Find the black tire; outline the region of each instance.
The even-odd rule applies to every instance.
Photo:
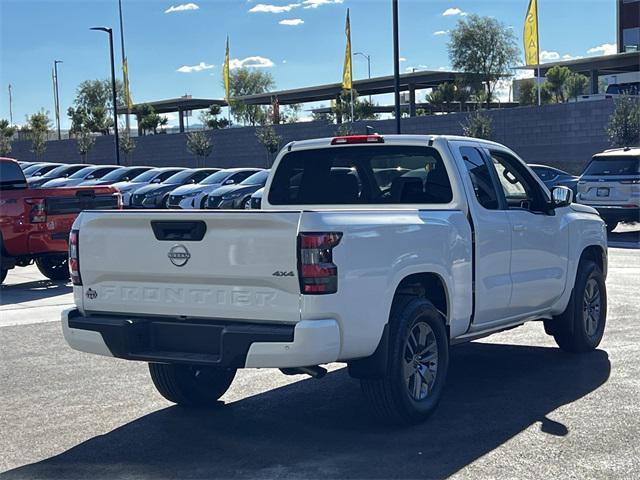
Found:
[[[405,425],[418,423],[427,419],[436,408],[440,400],[446,379],[449,361],[449,344],[447,331],[445,327],[445,320],[431,302],[417,298],[406,303],[390,316],[389,355],[386,371],[381,379],[361,379],[362,391],[367,399],[375,416],[386,423]],[[418,344],[423,353],[422,360],[418,360],[419,354],[414,346],[416,330],[421,337],[425,333],[426,349],[418,340]],[[432,360],[424,359],[425,353],[431,353]],[[420,378],[424,381],[415,389]],[[434,364],[435,359],[435,376],[433,371]],[[428,325],[428,330],[423,327]]]
[[[215,367],[191,365],[149,363],[149,369],[152,380],[159,393],[166,399],[181,406],[190,407],[210,407],[215,405],[217,401],[229,388],[236,374],[236,369],[220,369]]]
[[[68,281],[70,278],[70,274],[68,266],[68,259],[67,255],[49,255],[44,257],[38,258],[35,262],[37,267],[42,274],[51,280],[56,281]]]
[[[602,339],[606,323],[607,307],[607,300],[606,287],[603,274],[599,267],[592,260],[582,260],[579,265],[573,290],[566,310],[560,315],[550,320],[545,321],[545,331],[553,336],[557,344],[562,350],[572,353],[582,353],[591,351],[597,348]]]
[[[246,197],[241,204],[242,206],[241,208],[246,210],[251,209],[251,197]]]
[[[205,198],[204,196],[200,202],[200,209],[206,209],[206,202],[208,198],[206,195]]]

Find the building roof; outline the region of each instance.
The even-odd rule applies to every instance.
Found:
[[[235,100],[240,100],[249,105],[269,105],[275,97],[281,105],[333,100],[342,92],[342,83],[334,83],[288,90],[284,90],[240,97],[236,97]],[[449,71],[420,71],[400,75],[400,91],[407,91],[412,86],[417,89],[431,88],[445,82],[450,82],[465,74]],[[360,96],[390,93],[394,92],[394,75],[389,76],[377,77],[369,79],[357,80],[352,83]]]
[[[554,66],[564,66],[575,72],[587,74],[593,71],[598,71],[600,75],[639,71],[640,69],[640,53],[636,52],[626,52],[609,55],[600,56],[545,63],[540,65],[541,75],[545,75],[548,70]],[[528,70],[535,70],[539,67],[536,65],[525,66],[517,67],[517,69]]]
[[[185,97],[155,101],[144,102],[133,105],[132,110],[132,114],[136,114],[138,109],[143,105],[147,104],[152,106],[156,113],[164,113],[193,110],[205,109],[212,105],[227,106],[226,100],[214,99],[191,98]],[[119,107],[118,112],[123,114],[128,112],[127,111],[126,107]]]

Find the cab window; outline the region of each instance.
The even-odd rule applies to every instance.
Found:
[[[493,182],[489,168],[478,149],[471,147],[461,147],[460,152],[466,168],[471,180],[476,198],[481,206],[487,209],[492,210],[499,209],[500,205],[498,195]]]
[[[536,213],[544,213],[548,212],[548,199],[534,178],[529,173],[521,162],[510,154],[500,151],[494,150],[490,150],[491,159],[504,195],[508,209],[518,209],[527,210]]]

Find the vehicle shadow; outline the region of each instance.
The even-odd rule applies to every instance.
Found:
[[[407,428],[388,427],[375,423],[364,406],[358,385],[342,370],[329,374],[322,380],[305,380],[206,411],[191,411],[176,407],[162,409],[80,444],[57,456],[7,472],[3,478],[219,478],[240,477],[263,478],[445,478],[499,446],[533,424],[540,422],[541,433],[560,437],[571,434],[565,425],[548,418],[549,413],[590,393],[606,382],[611,371],[607,353],[600,350],[584,355],[568,355],[554,348],[474,343],[454,348],[448,384],[440,406],[433,417],[424,424]]]
[[[71,293],[73,291],[70,283],[68,282],[45,280],[39,280],[16,284],[4,285],[0,286],[0,304],[1,306],[39,300],[54,297]]]
[[[609,245],[619,248],[629,248],[636,249],[640,248],[640,229],[622,228],[624,229],[619,228],[612,232],[608,233],[608,241]]]

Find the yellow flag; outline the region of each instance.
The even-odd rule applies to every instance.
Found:
[[[229,103],[230,95],[230,60],[229,43],[229,39],[227,36],[225,58],[223,68],[223,77],[225,92],[225,100]]]
[[[133,105],[133,103],[130,92],[128,74],[128,63],[126,58],[124,58],[122,66],[124,82],[124,90],[125,100],[127,107],[128,111],[131,112]]]
[[[349,9],[347,9],[347,14],[345,30],[346,39],[347,39],[343,71],[343,75],[342,88],[346,90],[352,90],[352,60],[351,39]]]
[[[525,61],[526,65],[539,65],[539,45],[538,22],[537,0],[530,0],[525,20],[523,36],[525,57]]]

